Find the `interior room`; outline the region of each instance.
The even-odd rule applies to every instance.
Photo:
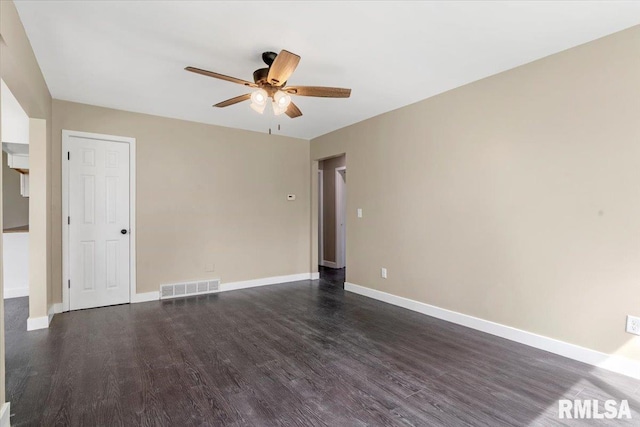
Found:
[[[435,426],[639,425],[640,411],[640,1],[323,2],[81,1],[1,0],[0,5],[0,133],[3,150],[0,179],[0,426],[198,425]]]

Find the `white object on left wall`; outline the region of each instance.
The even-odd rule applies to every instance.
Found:
[[[9,143],[3,142],[3,150],[7,153],[8,157],[7,166],[14,169],[29,169],[29,148],[28,144],[19,144]]]
[[[28,296],[29,292],[28,280],[29,280],[28,260],[29,248],[29,232],[16,232],[14,233],[3,233],[3,269],[4,299]]]
[[[29,196],[29,175],[27,174],[20,174],[20,193],[22,197],[28,198]]]

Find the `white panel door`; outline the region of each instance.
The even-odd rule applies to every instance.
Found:
[[[130,276],[129,185],[129,145],[125,143],[74,137],[69,142],[69,190],[69,293],[71,310],[126,303],[130,302]]]

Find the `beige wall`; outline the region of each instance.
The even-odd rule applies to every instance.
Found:
[[[2,37],[0,44],[0,75],[29,117],[46,120],[45,144],[50,147],[51,101],[51,97],[13,2],[8,0],[0,2],[0,33]],[[47,306],[39,307],[37,313],[30,313],[30,316],[39,315],[46,315],[50,301],[51,274],[50,267],[51,252],[50,243],[50,222],[51,214],[50,205],[45,201],[45,207],[41,214],[45,228],[40,232],[30,234],[30,245],[42,246],[46,261],[39,265],[30,260],[30,269],[38,268],[42,272],[43,282],[31,286],[30,292],[37,287],[42,295]],[[2,326],[3,308],[0,303],[0,403],[4,402],[4,330]],[[30,178],[31,203],[33,199],[34,186],[36,193],[50,195],[50,169],[47,161],[47,168],[42,172],[48,179],[34,184]],[[41,184],[45,187],[40,189]]]
[[[324,238],[323,243],[324,261],[336,262],[336,206],[335,183],[335,168],[346,166],[346,156],[342,155],[329,159],[323,160],[319,162],[319,169],[323,170],[323,234]]]
[[[310,190],[309,141],[139,114],[56,100],[54,104],[53,151],[54,256],[55,300],[61,302],[61,133],[63,129],[131,137],[136,138],[137,164],[137,288],[139,293],[159,290],[159,284],[216,277],[226,282],[310,272],[309,246]],[[215,263],[215,272],[205,272],[207,263]],[[297,194],[297,201],[287,202],[287,194]]]
[[[311,144],[312,160],[345,152],[349,160],[347,281],[590,348],[640,360],[640,341],[624,332],[625,316],[640,314],[640,26],[546,58],[314,139]],[[388,267],[388,279],[380,279],[380,267]],[[356,208],[363,208],[363,219],[356,218]]]
[[[45,120],[30,118],[29,137],[30,194],[29,233],[30,240],[29,249],[29,315],[33,318],[48,316],[49,301],[52,295],[51,283],[48,279],[51,270],[50,255],[47,250],[51,245],[47,231],[49,224],[49,219],[44,213],[50,210],[50,200],[46,192],[48,178],[47,171],[51,169],[49,163],[50,157],[50,147],[47,143],[47,124]],[[45,240],[37,244],[30,244],[34,236],[45,236]],[[33,268],[32,265],[41,266],[47,265],[47,268]],[[47,284],[47,292],[43,291],[42,284]]]
[[[13,169],[7,167],[7,155],[4,151],[2,155],[3,173],[2,171],[3,179],[2,195],[3,199],[3,225],[6,229],[24,226],[29,223],[29,198],[23,197],[20,193],[20,173]]]

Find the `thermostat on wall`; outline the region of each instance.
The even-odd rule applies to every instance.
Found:
[[[287,200],[290,201],[292,201],[296,200],[296,195],[294,194],[288,194],[287,196]]]

